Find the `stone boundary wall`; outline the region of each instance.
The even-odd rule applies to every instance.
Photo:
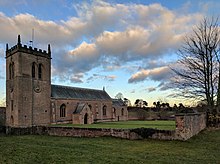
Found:
[[[30,134],[37,135],[44,135],[59,136],[80,137],[112,137],[128,139],[134,140],[135,139],[143,139],[148,138],[157,139],[170,140],[174,139],[173,136],[174,138],[175,131],[167,130],[162,130],[146,128],[128,129],[122,129],[102,128],[90,128],[62,127],[42,126],[37,126],[33,127],[28,127],[20,128],[10,127],[6,127],[6,134],[11,135],[26,135]]]
[[[201,131],[206,128],[206,113],[193,113],[189,114],[180,114],[176,115],[176,119],[175,117],[176,123],[175,138],[178,139],[182,140],[186,140],[190,138],[195,135],[196,135]]]
[[[135,139],[145,139],[147,138],[163,140],[186,140],[197,134],[202,130],[206,128],[206,114],[183,114],[176,116],[176,130],[161,130],[148,128],[126,129],[99,128],[86,128],[66,127],[44,126],[39,126],[19,128],[11,127],[6,127],[6,134],[17,135],[31,134],[40,135],[64,136],[79,137],[104,137],[104,136],[121,138],[134,140]]]

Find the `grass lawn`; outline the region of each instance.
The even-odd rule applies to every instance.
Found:
[[[210,131],[206,130],[189,140],[184,142],[182,141],[170,141],[146,140],[129,140],[113,138],[108,138],[104,137],[100,138],[79,138],[65,137],[43,136],[32,135],[16,136],[0,136],[0,163],[49,163],[95,163],[93,164],[102,163],[154,163],[197,163],[201,164],[212,163],[220,163],[220,130]]]
[[[53,126],[69,126],[73,127],[90,128],[120,128],[125,129],[142,128],[140,127],[149,128],[155,128],[165,130],[175,130],[175,121],[162,121],[158,120],[160,121],[128,121],[110,122],[105,122],[92,124],[80,125],[72,124],[68,124],[52,125]]]

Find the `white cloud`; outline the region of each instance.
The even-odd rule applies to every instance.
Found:
[[[87,83],[88,83],[95,80],[102,79],[109,81],[113,81],[118,77],[114,75],[106,75],[94,74],[87,79]]]
[[[53,21],[47,21],[39,19],[33,15],[26,13],[16,15],[13,17],[9,17],[0,12],[0,43],[5,43],[9,42],[12,46],[16,41],[17,34],[21,34],[22,40],[24,44],[31,40],[31,32],[34,27],[35,34],[35,46],[41,46],[50,43],[52,47],[53,67],[53,75],[58,77],[62,80],[70,79],[77,81],[78,79],[75,75],[79,73],[84,73],[89,71],[94,68],[102,66],[104,68],[109,70],[121,68],[121,65],[125,65],[130,62],[136,61],[151,60],[159,59],[169,52],[174,52],[180,44],[181,38],[184,34],[190,30],[192,26],[201,18],[201,14],[197,13],[185,15],[166,8],[159,4],[144,5],[128,4],[112,4],[102,1],[95,1],[90,4],[83,2],[74,6],[78,15],[71,17],[67,20]],[[159,80],[161,76],[152,75],[152,70],[143,70],[133,75],[129,81],[130,83],[144,80],[147,76],[155,80]]]
[[[82,77],[83,79],[84,75],[83,73],[79,73],[74,75],[70,78],[70,81],[73,83],[83,83]]]
[[[169,67],[165,66],[164,67],[160,67],[152,69],[148,69],[148,70],[143,69],[136,73],[132,75],[130,79],[127,81],[130,83],[135,83],[146,80],[147,78],[155,81],[160,81],[166,79],[168,79],[170,77],[170,73],[171,71]]]

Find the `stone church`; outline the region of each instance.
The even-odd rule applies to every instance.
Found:
[[[104,89],[102,90],[90,89],[56,85],[51,85],[51,49],[49,44],[47,51],[30,47],[32,46],[22,45],[20,35],[18,35],[18,44],[10,48],[7,43],[6,48],[6,126],[19,127],[28,127],[41,125],[58,124],[68,123],[77,124],[89,124],[97,122],[112,121],[120,121],[128,119],[128,113],[127,108],[123,101],[121,100],[112,99]]]

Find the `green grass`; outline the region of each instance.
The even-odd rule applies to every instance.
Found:
[[[80,138],[64,137],[42,136],[33,135],[19,136],[0,136],[0,163],[32,163],[30,164],[39,163],[95,163],[93,164],[102,163],[125,163],[129,164],[149,163],[197,163],[201,164],[212,163],[220,163],[220,130],[213,131],[204,131],[198,135],[187,141],[169,141],[147,140],[129,140],[113,138],[108,138],[104,137],[100,138]]]
[[[106,122],[91,124],[80,125],[78,124],[69,124],[51,125],[54,126],[69,126],[73,127],[90,128],[113,128],[120,129],[118,128],[125,129],[142,128],[140,127],[149,128],[155,128],[165,130],[174,130],[175,128],[175,121],[121,121],[119,122]]]

